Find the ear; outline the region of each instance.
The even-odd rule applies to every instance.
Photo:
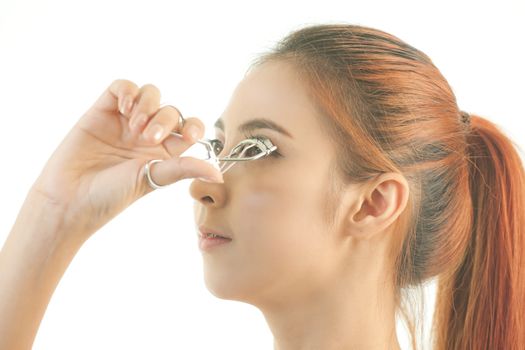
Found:
[[[362,186],[356,200],[354,196],[354,205],[352,205],[347,217],[347,222],[350,233],[355,236],[367,239],[387,229],[399,216],[404,210],[408,201],[409,191],[409,187],[405,177],[398,173],[392,172],[381,174],[369,182]]]

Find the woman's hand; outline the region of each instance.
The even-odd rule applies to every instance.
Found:
[[[152,191],[144,175],[143,167],[150,159],[165,159],[151,168],[151,175],[158,184],[165,185],[183,178],[217,176],[221,180],[223,175],[204,160],[178,156],[195,142],[196,138],[190,136],[192,127],[197,127],[197,139],[204,134],[204,124],[195,118],[188,118],[180,131],[178,110],[168,106],[159,109],[160,92],[154,85],[145,85],[140,89],[132,82],[125,80],[115,80],[75,125],[54,152],[30,190],[10,233],[0,253],[0,349],[31,349],[37,331],[50,299],[61,277],[77,252],[90,235],[137,199]],[[159,140],[141,137],[149,132],[155,124],[161,125],[164,131]],[[145,123],[130,128],[142,113],[146,116]],[[180,139],[168,134],[173,130],[184,135]],[[132,112],[129,106],[135,101]]]
[[[30,192],[32,196],[41,198],[49,204],[59,207],[64,214],[61,222],[62,226],[74,234],[83,235],[82,239],[86,239],[98,229],[139,198],[152,191],[144,175],[143,167],[150,159],[163,159],[163,162],[154,164],[150,170],[153,180],[160,185],[166,185],[185,178],[202,177],[213,178],[222,181],[222,174],[210,164],[204,161],[189,157],[178,156],[204,135],[204,124],[196,118],[185,119],[184,127],[180,131],[179,112],[168,105],[159,109],[160,99],[160,92],[154,85],[148,84],[140,88],[129,80],[115,80],[76,124],[51,156],[38,178],[33,185]],[[158,124],[163,130],[158,141],[152,137]],[[169,134],[170,130],[184,135],[182,139]],[[195,137],[191,136],[192,129],[196,131]]]

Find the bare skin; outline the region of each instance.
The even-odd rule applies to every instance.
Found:
[[[264,117],[282,126],[292,134],[290,138],[267,129],[254,130],[253,134],[268,136],[283,157],[267,157],[253,162],[239,162],[225,174],[223,184],[194,180],[189,191],[195,201],[195,220],[232,236],[232,242],[203,253],[205,285],[216,297],[251,303],[262,311],[275,338],[275,350],[320,349],[400,349],[396,336],[390,260],[386,253],[393,236],[391,226],[405,208],[408,196],[408,186],[404,177],[396,173],[382,174],[366,183],[341,188],[334,226],[328,226],[323,214],[332,178],[330,163],[336,151],[319,127],[319,121],[298,76],[289,65],[274,62],[266,64],[250,72],[237,87],[223,116],[224,130],[217,130],[217,137],[225,143],[224,154],[246,136],[237,130],[238,125],[252,118]],[[189,125],[196,125],[201,138],[205,128],[197,118],[188,118],[183,130],[185,142],[163,136],[162,143],[144,140],[138,136],[145,127],[129,128],[135,119],[129,112],[119,113],[118,106],[126,93],[131,94],[150,118],[148,124],[158,121],[168,130],[178,130],[178,113],[170,107],[159,109],[159,91],[151,85],[140,88],[128,81],[115,81],[78,122],[52,156],[30,191],[0,254],[0,349],[30,349],[48,303],[60,279],[82,244],[97,230],[136,200],[152,191],[144,178],[142,167],[147,160],[155,158],[170,159],[153,167],[153,178],[160,184],[172,183],[182,178],[219,175],[218,171],[205,161],[177,157],[196,141],[189,137]]]
[[[364,184],[347,186],[342,189],[336,221],[332,228],[323,215],[333,175],[329,166],[336,151],[322,130],[319,120],[297,73],[284,62],[269,62],[249,72],[236,88],[228,106],[221,117],[225,128],[216,130],[217,138],[225,145],[223,155],[246,136],[237,130],[239,126],[251,119],[264,117],[286,129],[293,137],[268,129],[253,130],[253,134],[266,136],[276,145],[282,157],[269,157],[253,162],[238,163],[224,174],[225,184],[213,184],[194,181],[189,188],[195,201],[194,212],[197,225],[203,224],[231,236],[232,242],[203,253],[206,287],[217,297],[249,303],[259,308],[264,315],[274,336],[275,350],[320,349],[400,349],[396,336],[391,264],[387,252],[392,234],[391,225],[405,208],[408,196],[408,185],[404,177],[396,173],[383,174]]]
[[[142,166],[150,159],[163,159],[167,161],[154,164],[151,170],[152,177],[160,185],[170,184],[184,178],[205,177],[214,177],[222,182],[222,174],[206,161],[178,156],[194,143],[196,138],[191,136],[191,128],[195,128],[197,138],[204,136],[204,124],[196,118],[187,118],[183,128],[178,125],[180,115],[174,108],[167,106],[160,108],[160,92],[154,85],[148,84],[140,88],[135,83],[125,80],[115,80],[71,130],[52,155],[28,193],[13,227],[0,253],[0,349],[30,349],[49,301],[60,279],[81,246],[92,234],[135,201],[153,190],[144,177]],[[148,137],[148,132],[156,122],[164,127],[164,132],[159,140]],[[118,107],[124,107],[126,95],[134,102],[132,111],[129,104],[122,114]],[[135,124],[138,112],[144,113],[147,117],[142,124]],[[183,134],[183,139],[178,139],[167,135],[170,129]]]

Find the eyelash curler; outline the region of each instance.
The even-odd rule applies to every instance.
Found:
[[[210,161],[219,168],[222,174],[223,174],[239,161],[247,161],[256,160],[267,156],[278,148],[266,137],[256,137],[252,138],[249,138],[242,141],[237,144],[226,157],[219,158],[215,151],[214,143],[219,140],[205,138],[196,140],[196,143],[203,145],[206,149],[208,155],[205,161]],[[247,151],[254,147],[258,148],[259,152],[252,156],[244,157]],[[174,132],[170,132],[170,134],[181,138],[181,134]],[[221,161],[226,163],[220,164]]]
[[[219,158],[217,152],[216,154],[214,145],[217,139],[211,139],[205,138],[196,140],[196,143],[189,148],[195,145],[203,145],[207,151],[207,156],[204,160],[209,162],[223,174],[239,161],[249,161],[258,159],[267,156],[278,148],[267,138],[263,136],[258,136],[243,140],[233,148],[227,157]],[[162,162],[162,159],[153,159],[144,164],[144,171],[150,186],[154,189],[158,189],[167,187],[170,185],[158,185],[152,178],[150,172],[151,165],[158,162]],[[185,121],[179,110],[173,105],[164,104],[160,107],[171,106],[179,112],[179,123],[183,126]],[[260,152],[252,156],[245,157],[246,152],[254,147],[256,147]],[[183,138],[182,134],[171,131],[170,134],[179,138]],[[226,162],[220,165],[220,161]]]
[[[196,144],[204,145],[208,156],[203,160],[210,161],[223,174],[239,161],[249,161],[259,159],[268,155],[278,148],[265,136],[262,137],[255,137],[246,139],[237,144],[226,157],[220,158],[218,156],[215,152],[214,143],[219,140],[205,138],[196,140]],[[179,122],[182,127],[186,121],[177,107],[164,103],[160,107],[170,106],[177,110],[179,117]],[[252,156],[244,157],[246,152],[253,147],[257,147],[260,152]],[[172,131],[171,130],[170,134],[177,137],[182,138],[182,134]],[[149,167],[147,172],[149,180]],[[226,163],[220,164],[221,161]]]

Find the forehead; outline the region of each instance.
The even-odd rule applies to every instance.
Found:
[[[265,118],[275,122],[290,132],[295,141],[314,136],[312,130],[320,134],[319,127],[319,119],[316,109],[309,96],[308,92],[299,72],[295,70],[293,64],[282,61],[270,61],[251,69],[239,83],[233,93],[228,105],[221,118],[224,124],[226,132],[233,132],[236,127],[251,119],[258,118]]]

